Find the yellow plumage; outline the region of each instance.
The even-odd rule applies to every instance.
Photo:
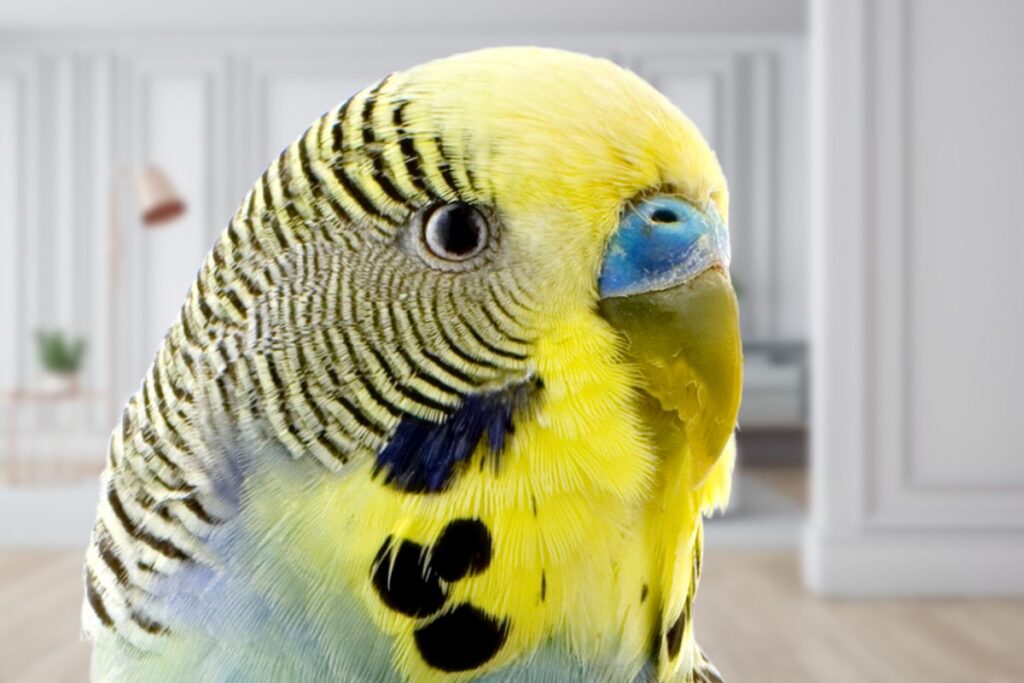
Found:
[[[479,517],[489,526],[495,539],[495,559],[486,573],[457,582],[453,601],[467,601],[508,617],[516,626],[499,656],[491,663],[495,669],[537,648],[549,637],[565,644],[585,659],[605,657],[614,652],[639,669],[662,625],[661,601],[676,615],[686,599],[697,531],[701,524],[698,514],[727,503],[734,456],[732,442],[700,487],[690,485],[688,453],[656,452],[647,425],[638,414],[633,372],[627,364],[609,360],[621,357],[620,343],[602,322],[590,315],[564,321],[562,342],[538,348],[537,363],[547,379],[545,400],[502,457],[501,471],[480,464],[481,448],[461,478],[445,494],[426,498],[379,486],[372,479],[369,463],[339,482],[326,480],[310,493],[280,491],[292,504],[282,516],[279,500],[256,500],[266,516],[256,524],[277,525],[288,553],[315,575],[314,582],[333,591],[359,593],[383,629],[399,636],[398,668],[415,681],[450,680],[423,664],[410,647],[414,620],[383,610],[365,576],[382,539],[392,533],[428,545],[452,518]],[[694,662],[692,630],[688,630],[683,658],[661,676],[665,681]],[[345,539],[344,547],[324,543],[324,539]],[[458,678],[471,681],[479,671]]]
[[[363,117],[361,125],[316,125],[271,167],[211,256],[157,362],[154,381],[186,374],[174,350],[187,346],[191,327],[211,331],[207,370],[191,372],[194,391],[233,419],[250,444],[277,440],[301,462],[306,452],[329,467],[312,475],[282,476],[282,467],[250,468],[240,486],[239,534],[260,542],[209,564],[246,569],[250,588],[273,604],[289,599],[303,603],[286,612],[328,625],[337,599],[354,597],[372,625],[391,638],[392,664],[399,677],[415,681],[472,680],[555,647],[614,681],[634,676],[649,664],[661,682],[711,673],[693,638],[692,601],[701,555],[701,513],[728,501],[735,400],[704,424],[709,402],[700,374],[677,358],[651,361],[598,310],[597,280],[607,244],[629,203],[659,191],[728,216],[728,193],[718,161],[693,124],[652,87],[612,63],[552,50],[512,48],[461,55],[393,75],[324,117],[327,122]],[[489,207],[502,230],[492,263],[500,286],[511,279],[528,303],[514,308],[522,343],[493,371],[469,378],[485,389],[500,388],[516,377],[541,377],[544,388],[519,417],[499,459],[483,441],[445,490],[425,495],[385,484],[372,458],[386,442],[371,431],[393,429],[400,419],[377,404],[393,397],[404,413],[436,422],[444,411],[404,401],[389,381],[360,367],[359,358],[410,365],[421,356],[399,357],[394,347],[417,343],[399,322],[402,295],[393,301],[368,281],[376,265],[337,290],[337,306],[320,308],[305,292],[332,293],[314,276],[300,293],[265,295],[308,264],[254,267],[266,253],[276,255],[316,242],[316,220],[332,202],[385,250],[402,241],[393,236],[425,200],[399,201],[433,193],[450,202],[457,187],[459,201]],[[453,674],[428,665],[415,648],[415,632],[425,621],[385,608],[368,577],[388,537],[431,547],[452,519],[483,521],[494,544],[488,568],[447,584],[446,606],[468,603],[504,620],[508,633],[496,655],[478,668]],[[328,348],[343,344],[329,335],[355,318],[375,321],[377,338],[359,337],[331,379],[332,354],[310,345],[322,327]],[[334,404],[327,380],[341,382],[369,426]],[[450,401],[414,370],[403,381],[435,402]],[[446,317],[420,331],[429,343],[445,334]],[[261,346],[260,323],[251,322],[259,308],[272,331]],[[470,362],[450,358],[456,376],[472,371]],[[485,355],[487,343],[467,337],[476,358]],[[219,380],[232,382],[227,398],[216,392]],[[482,293],[458,290],[463,304]],[[416,165],[410,164],[410,139],[416,143]],[[384,398],[371,401],[374,382]],[[239,244],[261,247],[249,255]]]
[[[413,118],[418,103],[434,112],[451,112],[448,136],[473,170],[476,184],[487,187],[539,274],[556,293],[528,324],[539,332],[531,362],[545,383],[544,398],[503,455],[500,471],[481,464],[487,446],[481,446],[461,478],[443,495],[424,498],[375,484],[369,463],[339,482],[325,480],[314,495],[303,495],[287,522],[295,527],[285,535],[294,552],[310,552],[304,564],[324,572],[317,581],[334,590],[359,592],[383,629],[399,636],[398,668],[415,681],[443,680],[444,676],[424,665],[410,648],[414,620],[383,610],[365,578],[382,538],[394,533],[427,546],[452,518],[479,517],[493,531],[496,559],[485,574],[457,582],[453,597],[509,617],[514,626],[507,645],[487,667],[497,669],[555,638],[586,659],[616,653],[638,668],[649,653],[666,613],[679,614],[689,590],[700,512],[727,503],[734,451],[731,443],[723,454],[691,454],[683,441],[668,434],[662,451],[655,424],[646,419],[636,391],[642,373],[627,359],[622,339],[594,310],[594,282],[604,243],[615,228],[621,205],[647,188],[674,187],[687,198],[712,201],[727,216],[727,190],[718,162],[692,123],[647,84],[609,63],[547,50],[495,50],[444,60],[392,78],[389,85],[408,94]],[[691,628],[687,627],[684,656],[659,674],[664,681],[696,663]],[[703,481],[694,481],[689,461],[694,457],[713,460],[717,465]],[[324,537],[347,539],[344,550],[323,545]],[[504,87],[471,87],[481,75]],[[276,501],[268,501],[267,524],[279,512]]]

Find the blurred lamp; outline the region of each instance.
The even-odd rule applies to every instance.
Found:
[[[176,191],[166,174],[159,168],[155,166],[148,166],[135,174],[135,179],[137,198],[143,224],[148,227],[154,227],[163,225],[184,213],[185,209],[185,203]]]
[[[108,360],[107,379],[109,390],[111,416],[116,416],[120,403],[117,369],[119,365],[118,342],[118,319],[120,296],[122,292],[121,275],[121,240],[123,236],[120,224],[123,206],[121,200],[121,188],[130,177],[134,182],[135,190],[132,209],[137,211],[143,228],[156,228],[166,226],[185,212],[186,205],[165,172],[157,166],[149,165],[137,170],[122,168],[116,169],[112,175],[110,184],[108,236],[109,256],[108,269],[107,342]]]

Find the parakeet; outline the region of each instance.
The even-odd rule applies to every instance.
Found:
[[[113,432],[85,569],[84,630],[93,643],[92,676],[98,681],[719,681],[694,636],[694,599],[702,563],[702,515],[728,499],[741,380],[741,349],[735,296],[729,278],[728,191],[718,160],[693,123],[642,78],[608,61],[547,48],[497,48],[450,57],[392,74],[324,114],[265,170],[211,250],[152,365]]]

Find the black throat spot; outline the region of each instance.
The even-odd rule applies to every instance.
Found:
[[[468,603],[463,603],[414,632],[415,643],[425,662],[433,668],[448,672],[466,671],[480,667],[494,657],[504,644],[508,634],[509,624],[507,620],[500,621]]]
[[[388,537],[379,549],[371,570],[371,580],[380,599],[391,609],[411,617],[425,617],[438,611],[445,605],[446,593],[437,574],[425,562],[425,549],[419,544],[404,540],[396,544],[392,537]]]
[[[490,565],[492,554],[492,541],[490,533],[486,525],[478,519],[458,519],[449,523],[433,546],[431,558],[431,567],[446,581],[451,582],[459,580],[468,575],[475,575],[485,570]]]

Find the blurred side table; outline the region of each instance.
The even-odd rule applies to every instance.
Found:
[[[109,396],[106,392],[86,391],[70,388],[66,390],[33,390],[21,389],[0,393],[0,406],[3,412],[4,451],[0,463],[0,481],[10,486],[60,484],[73,483],[96,477],[102,469],[105,461],[105,436],[87,427],[98,410],[109,405]],[[77,406],[77,419],[82,431],[65,431],[69,409]],[[26,420],[33,423],[26,428]],[[41,441],[44,448],[38,448]]]

